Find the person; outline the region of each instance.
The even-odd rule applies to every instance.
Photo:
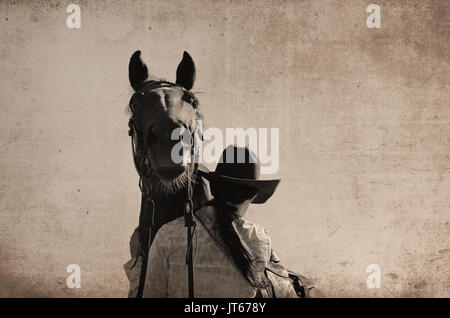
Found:
[[[281,180],[259,180],[260,167],[255,155],[247,148],[229,146],[224,151],[214,172],[199,170],[202,176],[209,180],[213,199],[204,207],[194,213],[196,223],[193,239],[194,279],[195,297],[254,297],[266,291],[269,286],[264,271],[271,259],[276,261],[278,257],[272,250],[270,236],[263,226],[253,223],[243,218],[251,203],[262,204],[272,196]],[[180,217],[162,226],[156,235],[150,249],[143,297],[188,297],[188,280],[186,260],[187,242],[184,218]]]
[[[207,171],[203,166],[198,172],[210,182],[211,193],[214,197],[207,205],[194,212],[195,225],[192,243],[194,275],[194,297],[199,298],[232,298],[273,297],[283,298],[300,297],[323,297],[310,280],[305,277],[289,271],[279,264],[280,259],[273,250],[270,237],[266,229],[262,226],[244,219],[250,204],[264,204],[274,193],[281,180],[259,180],[259,163],[255,155],[247,148],[229,146],[224,150],[214,172]],[[189,296],[186,229],[184,217],[180,217],[162,226],[157,233],[150,248],[143,297],[176,298],[184,298]],[[124,267],[130,282],[129,298],[136,295],[142,258],[134,257]],[[132,256],[137,254],[138,234],[135,230],[130,241],[130,251]]]

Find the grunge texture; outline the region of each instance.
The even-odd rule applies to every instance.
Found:
[[[275,249],[287,267],[312,279],[327,296],[372,297],[450,297],[450,80],[450,3],[446,1],[373,1],[381,7],[381,29],[369,29],[366,25],[368,1],[73,1],[81,6],[81,29],[66,28],[67,8],[71,1],[0,1],[0,18],[0,149],[0,297],[126,297],[128,284],[122,265],[129,259],[128,240],[139,219],[140,193],[132,160],[125,108],[132,92],[128,82],[128,60],[133,52],[140,48],[152,74],[174,81],[176,67],[186,49],[197,64],[196,86],[207,127],[280,128],[280,170],[274,176],[283,179],[273,198],[264,206],[252,206],[247,218],[268,228]],[[81,289],[69,289],[66,285],[68,264],[78,264],[81,269]],[[368,264],[378,264],[381,269],[381,289],[369,289],[366,284]]]

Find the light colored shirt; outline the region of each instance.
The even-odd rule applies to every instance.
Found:
[[[195,297],[199,298],[214,297],[237,298],[255,297],[256,289],[246,280],[225,251],[216,227],[216,209],[211,206],[206,206],[196,212],[196,225],[193,237],[194,281]],[[146,279],[143,297],[188,297],[188,267],[186,263],[187,242],[186,235],[186,229],[183,216],[162,226],[159,230],[150,248]],[[271,240],[265,228],[241,218],[233,224],[244,246],[249,250],[255,261],[254,271],[257,278],[264,273],[264,269],[271,258]],[[142,260],[140,256],[138,259],[132,258],[124,267],[130,282],[130,297],[136,294]],[[131,267],[136,262],[135,267]]]

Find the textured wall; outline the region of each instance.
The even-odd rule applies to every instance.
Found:
[[[172,81],[183,50],[189,51],[197,64],[197,90],[208,127],[280,127],[280,188],[266,205],[252,207],[247,217],[269,228],[274,246],[287,266],[314,279],[328,296],[450,296],[450,147],[449,70],[450,7],[448,1],[416,1],[381,1],[382,29],[367,29],[366,22],[368,1],[171,1],[125,2],[103,1],[81,2],[81,29],[71,30],[65,26],[67,1],[2,1],[0,5],[0,105],[1,109],[0,126],[0,296],[46,296],[69,297],[127,296],[127,281],[121,266],[128,258],[128,240],[138,218],[140,196],[130,151],[125,108],[131,93],[127,77],[128,59],[134,50],[141,49],[151,72]],[[66,265],[74,263],[81,266],[81,289],[66,288]],[[381,289],[366,288],[366,266],[373,263],[381,265]]]

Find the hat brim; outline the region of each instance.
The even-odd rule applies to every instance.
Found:
[[[199,165],[198,171],[199,175],[203,176],[210,181],[223,181],[251,187],[257,189],[257,194],[252,203],[257,204],[261,204],[266,202],[274,193],[277,187],[281,180],[280,179],[264,180],[247,179],[239,178],[232,177],[218,174],[214,172],[210,171],[203,165]]]

